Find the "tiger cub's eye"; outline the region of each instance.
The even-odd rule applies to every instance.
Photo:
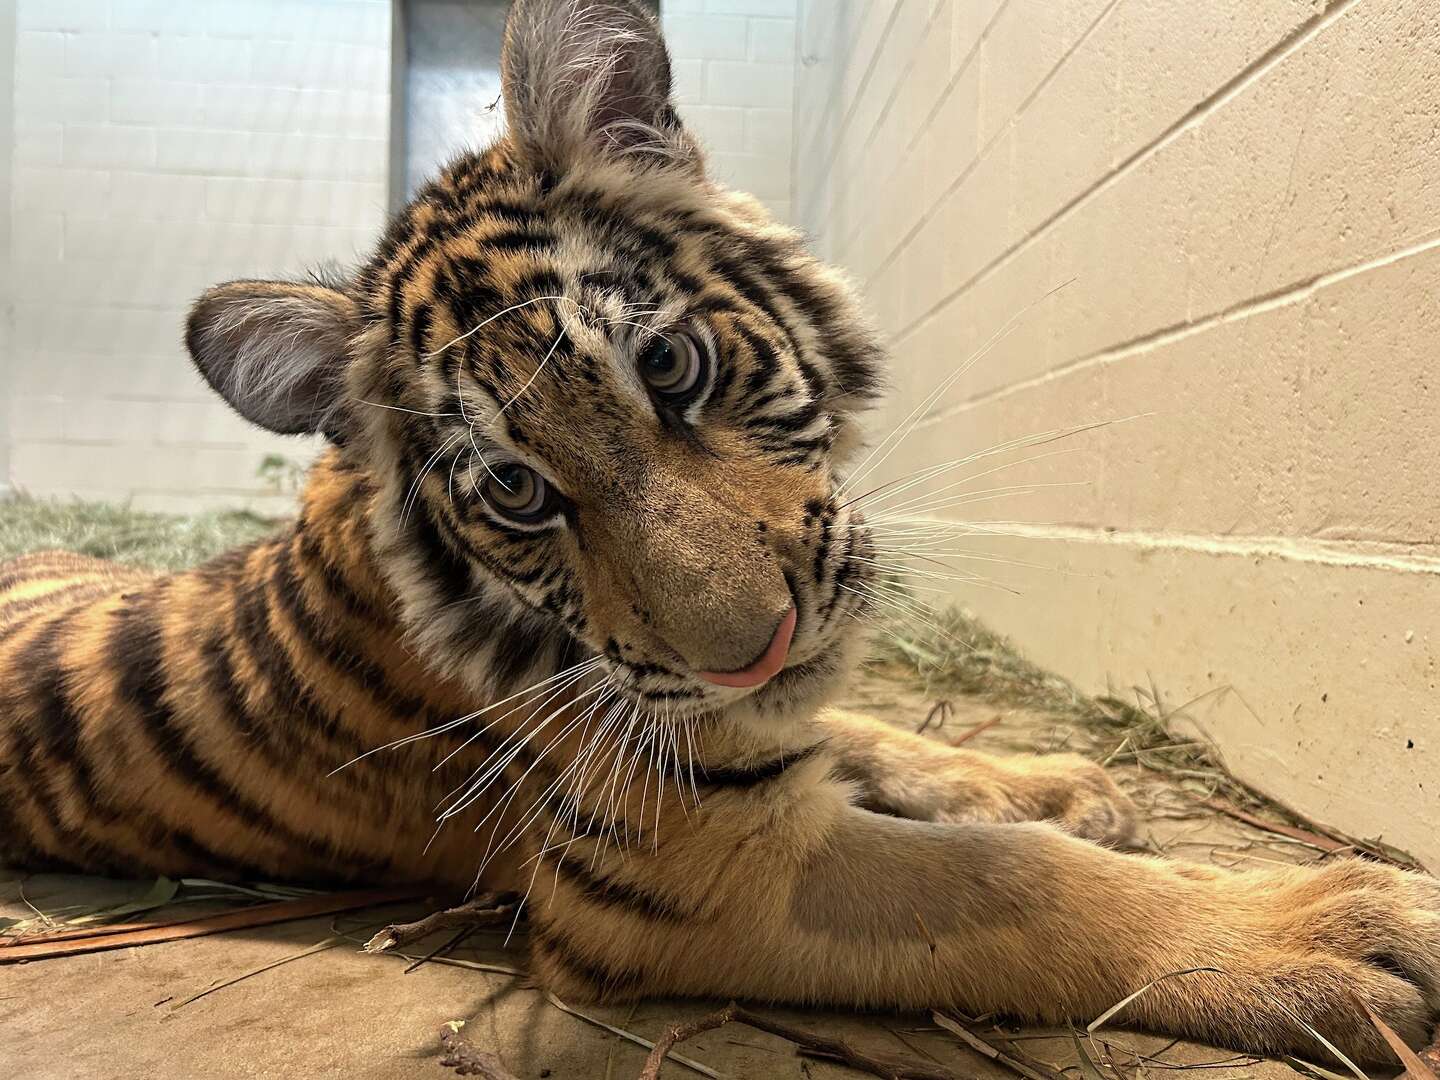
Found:
[[[498,513],[517,522],[532,523],[549,515],[553,510],[549,486],[540,475],[528,467],[513,463],[504,463],[496,466],[488,472],[483,490],[485,498]]]
[[[668,405],[682,405],[696,398],[706,388],[707,362],[704,346],[691,333],[681,330],[653,337],[642,350],[638,358],[638,364],[641,376],[658,399]]]

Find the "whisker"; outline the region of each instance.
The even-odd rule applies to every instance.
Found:
[[[415,415],[437,418],[453,417],[460,414],[452,412],[429,412],[398,406],[374,402],[363,399],[355,399],[361,404],[380,409],[405,413]]]
[[[997,344],[1012,332],[1022,318],[1040,304],[1070,284],[1075,279],[1070,279],[1051,289],[1017,312],[951,374],[947,377],[924,399],[870,452],[857,469],[839,488],[837,496],[883,463],[894,450],[907,438],[923,415],[943,394]],[[883,448],[884,452],[878,460],[872,460]],[[893,438],[894,443],[884,450]]]
[[[448,348],[469,338],[489,324],[510,313],[537,303],[548,301],[562,301],[574,305],[577,309],[584,310],[583,306],[567,296],[557,294],[536,297],[514,304],[488,317],[469,330],[452,339],[431,352],[422,355],[424,359],[433,359],[439,356]]]
[[[448,437],[427,460],[412,484],[402,505],[401,523],[405,523],[418,500],[421,484],[430,471],[449,447],[458,439],[463,437],[463,433],[457,432]]]
[[[446,732],[476,719],[487,712],[506,704],[524,695],[540,689],[582,668],[587,668],[603,662],[602,657],[593,657],[582,661],[485,707],[430,729],[408,735],[368,750],[332,770],[327,776],[332,776],[344,769],[376,753],[396,748]]]

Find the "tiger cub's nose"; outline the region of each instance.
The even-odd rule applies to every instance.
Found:
[[[796,607],[792,604],[778,625],[767,647],[757,659],[742,669],[726,672],[701,671],[697,673],[700,678],[715,685],[732,688],[753,688],[765,683],[781,670],[787,657],[797,618]]]

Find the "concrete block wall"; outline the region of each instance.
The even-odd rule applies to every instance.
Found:
[[[782,221],[791,221],[791,167],[794,105],[797,0],[661,0],[661,19],[672,58],[676,102],[684,120],[708,148],[710,173],[721,181],[754,194]]]
[[[973,481],[961,491],[1030,484],[1008,503],[1001,492],[949,512],[999,522],[991,553],[1051,565],[1045,572],[988,563],[982,568],[1023,595],[956,583],[954,594],[1036,656],[1092,689],[1156,682],[1172,706],[1209,693],[1187,711],[1240,775],[1306,812],[1363,836],[1381,835],[1440,867],[1440,632],[1439,382],[1440,292],[1440,7],[1423,0],[1233,0],[1199,5],[1166,0],[800,0],[793,193],[796,221],[860,281],[894,350],[896,399],[876,430],[887,430],[919,405],[919,424],[876,474],[884,479],[1037,432],[1146,414],[1033,450],[1045,457]],[[931,405],[925,395],[954,372],[955,384]]]
[[[292,501],[256,475],[262,459],[273,453],[304,461],[314,451],[310,442],[269,436],[234,416],[192,372],[181,343],[186,304],[207,285],[230,277],[294,275],[325,261],[350,262],[373,242],[384,219],[387,192],[391,9],[387,0],[20,0],[15,11],[13,141],[8,163],[12,334],[6,375],[10,484],[19,491],[130,500],[135,506],[188,510],[208,503],[285,511]]]

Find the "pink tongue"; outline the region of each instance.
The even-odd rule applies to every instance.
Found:
[[[762,656],[751,665],[741,670],[728,672],[698,671],[699,677],[715,685],[733,688],[749,688],[761,685],[777,674],[782,668],[787,655],[797,620],[796,608],[792,605],[780,623],[773,637]]]

